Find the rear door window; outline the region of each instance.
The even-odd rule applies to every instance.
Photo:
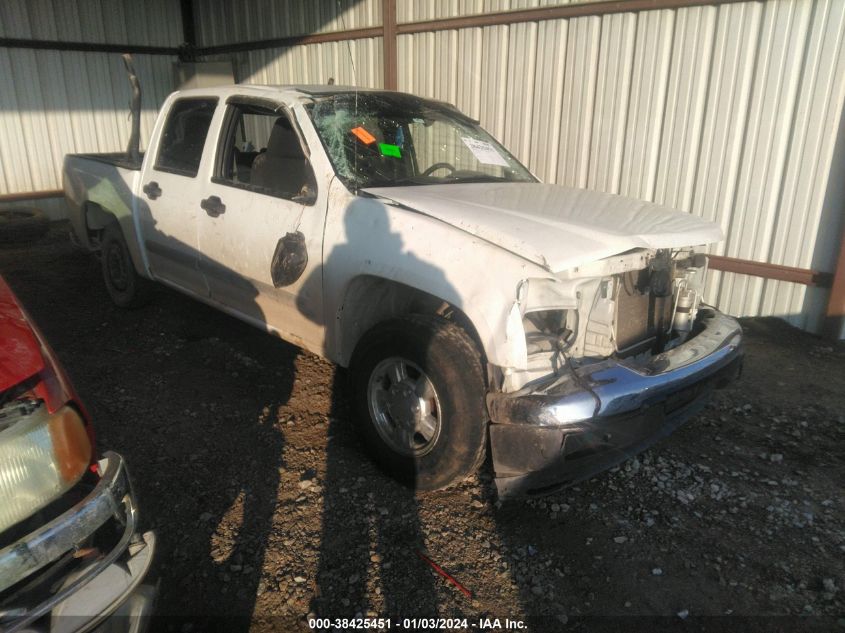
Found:
[[[208,98],[191,98],[178,100],[172,105],[159,142],[159,150],[154,169],[191,177],[196,177],[202,157],[202,152],[218,99]]]

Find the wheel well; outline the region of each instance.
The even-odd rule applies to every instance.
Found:
[[[487,364],[483,346],[475,326],[464,312],[449,302],[419,289],[388,279],[367,275],[363,275],[353,280],[348,287],[343,303],[338,311],[340,344],[340,361],[344,366],[348,363],[361,337],[377,324],[392,318],[413,314],[439,315],[461,327],[472,339],[478,348],[484,367]]]
[[[90,201],[85,203],[85,225],[90,244],[98,249],[103,230],[110,224],[118,222],[117,217],[112,213],[104,209],[99,205]]]

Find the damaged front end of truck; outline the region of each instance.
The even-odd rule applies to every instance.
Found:
[[[712,390],[726,385],[740,374],[743,354],[741,329],[737,321],[702,303],[708,258],[689,249],[635,249],[545,278],[522,280],[508,320],[509,339],[525,357],[524,369],[505,368],[501,376],[501,388],[488,395],[488,409],[491,417],[490,442],[499,495],[546,494],[576,483],[613,466],[651,446],[700,411]]]

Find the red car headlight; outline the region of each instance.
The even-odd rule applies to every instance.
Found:
[[[88,433],[80,415],[72,406],[65,405],[51,415],[43,402],[31,400],[18,400],[4,406],[0,411],[0,494],[0,532],[26,518],[56,499],[78,482],[90,464],[92,448]]]

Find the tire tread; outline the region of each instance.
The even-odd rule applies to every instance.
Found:
[[[112,301],[119,307],[127,309],[136,309],[142,307],[148,303],[152,288],[152,282],[138,275],[129,256],[134,285],[134,293],[125,300],[119,300],[112,294],[107,277],[106,259],[103,255],[101,258],[102,272],[107,291]],[[128,248],[122,229],[116,220],[105,227],[101,240],[101,253],[105,248],[106,244],[113,239],[121,241],[128,257]]]
[[[472,446],[466,446],[463,454],[459,452],[453,457],[461,466],[454,468],[459,472],[450,479],[445,476],[422,484],[416,480],[417,488],[421,490],[444,489],[459,483],[476,472],[485,460],[487,445],[487,413],[484,398],[486,391],[486,381],[478,348],[468,333],[455,323],[437,315],[412,314],[385,321],[377,325],[362,337],[357,346],[350,364],[353,376],[359,373],[359,368],[373,345],[383,345],[392,340],[401,340],[407,338],[409,330],[420,329],[429,333],[429,348],[436,342],[440,359],[456,369],[467,383],[469,393],[477,392],[480,398],[477,411],[458,411],[454,415],[465,415],[478,420],[473,422],[482,425],[482,438]],[[364,404],[359,404],[356,408],[357,417],[366,437],[369,433],[367,429],[371,424],[368,413],[364,415]],[[352,395],[357,400],[361,392]],[[471,401],[467,405],[474,407]],[[360,390],[364,385],[358,384]]]

